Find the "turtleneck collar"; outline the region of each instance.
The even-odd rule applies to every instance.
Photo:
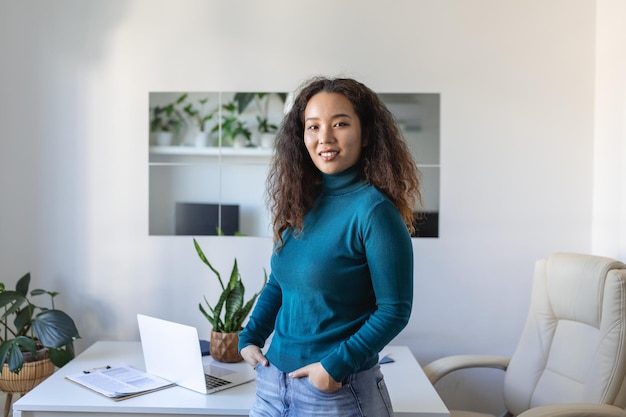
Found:
[[[365,182],[359,178],[359,164],[355,164],[355,165],[337,174],[328,174],[322,173],[323,179],[323,194],[328,195],[339,195],[351,192],[363,186]]]

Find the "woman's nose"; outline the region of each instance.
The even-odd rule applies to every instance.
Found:
[[[318,132],[318,140],[320,144],[329,143],[333,141],[333,139],[332,130],[328,128],[322,127],[321,126]]]

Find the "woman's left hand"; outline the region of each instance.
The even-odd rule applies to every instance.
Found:
[[[342,384],[334,380],[325,369],[320,362],[317,362],[298,369],[290,373],[289,376],[293,378],[297,378],[308,377],[311,383],[317,388],[323,391],[332,392],[341,388]]]

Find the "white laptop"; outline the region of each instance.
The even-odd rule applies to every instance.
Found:
[[[245,363],[230,364],[218,362],[209,357],[209,363],[204,365],[197,331],[195,327],[185,325],[144,315],[138,313],[137,317],[143,353],[147,372],[165,379],[178,385],[201,393],[208,394],[239,385],[253,380],[257,377],[255,371]]]

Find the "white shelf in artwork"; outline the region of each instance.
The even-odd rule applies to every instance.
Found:
[[[272,156],[272,149],[268,149],[257,147],[203,147],[181,146],[150,146],[150,164],[170,164],[193,163],[200,163],[212,161],[221,161],[222,163],[243,164],[267,164]]]
[[[272,149],[257,147],[204,147],[182,146],[150,146],[150,164],[155,165],[164,165],[193,164],[211,162],[218,162],[226,164],[268,164],[273,153]],[[433,168],[439,168],[440,164],[424,163],[418,163],[418,169]]]

